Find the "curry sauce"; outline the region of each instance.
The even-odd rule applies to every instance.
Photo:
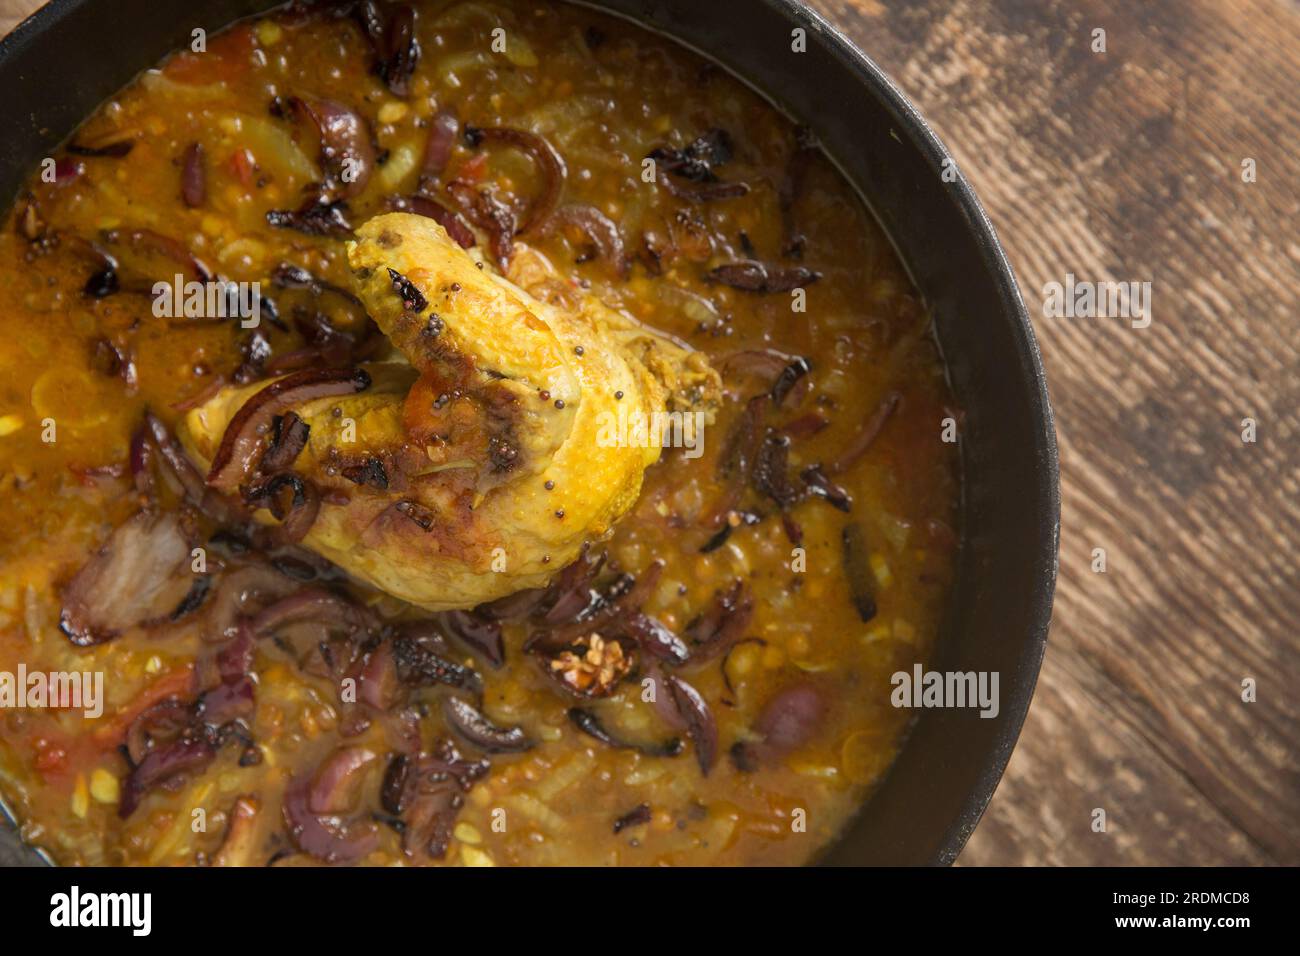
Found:
[[[302,3],[233,26],[146,72],[99,109],[29,178],[0,233],[0,466],[8,529],[0,541],[0,672],[103,674],[102,715],[69,705],[0,708],[0,791],[27,839],[63,864],[794,864],[809,861],[837,835],[890,767],[911,715],[890,705],[890,675],[929,658],[951,581],[958,494],[955,447],[942,438],[953,409],[926,310],[877,223],[805,130],[714,64],[628,23],[562,3]],[[318,440],[343,399],[328,391],[315,418],[281,408],[259,440],[290,460],[256,491],[203,489],[185,420],[216,395],[295,375],[373,385],[392,350],[366,306],[347,248],[367,220],[396,211],[433,220],[458,255],[556,309],[602,308],[700,358],[719,383],[706,425],[662,450],[626,515],[514,595],[454,611],[415,606],[349,575],[286,532],[305,496],[319,515],[395,487],[405,460],[374,454],[325,464],[339,488],[307,488],[292,464],[307,421]],[[207,303],[185,314],[183,285],[256,289],[229,315]],[[439,331],[423,290],[394,276],[402,309]],[[516,448],[486,443],[479,465],[511,477]],[[455,534],[411,504],[393,514],[452,544]],[[539,471],[536,498],[568,491]],[[466,466],[444,455],[439,481]],[[471,510],[500,488],[465,495]],[[553,504],[547,521],[577,520]],[[432,386],[425,411],[447,400]]]

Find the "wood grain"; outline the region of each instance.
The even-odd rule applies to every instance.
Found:
[[[1061,445],[1063,508],[1061,567],[1051,642],[1033,708],[1008,771],[961,864],[1300,864],[1300,701],[1300,455],[1300,236],[1295,145],[1300,126],[1300,6],[1284,0],[814,0],[811,4],[882,65],[927,115],[986,205],[1017,273],[1045,356]],[[1092,281],[1151,281],[1154,321],[1143,330],[1118,319],[1042,319],[1043,286],[1068,274]],[[0,30],[7,30],[37,2],[0,0]],[[1258,681],[1258,702],[1241,701],[1244,678]],[[1244,418],[1258,422],[1258,442],[1240,440]],[[1092,572],[1093,548],[1106,549],[1108,571]],[[1107,53],[1091,51],[1093,29],[1106,30]],[[1095,808],[1107,811],[1106,833],[1091,829]],[[1244,159],[1256,161],[1257,182],[1242,182]]]

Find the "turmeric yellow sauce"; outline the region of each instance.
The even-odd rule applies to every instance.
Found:
[[[805,132],[716,66],[624,22],[556,3],[490,2],[294,6],[206,38],[205,50],[178,52],[104,104],[27,183],[0,234],[0,480],[7,523],[0,541],[0,674],[102,673],[103,713],[12,701],[0,710],[0,792],[28,840],[64,864],[799,864],[832,842],[892,764],[911,715],[890,705],[890,675],[928,659],[951,580],[958,492],[954,448],[941,435],[951,405],[925,309],[871,215]],[[215,390],[306,367],[353,367],[384,345],[349,295],[348,230],[421,194],[469,228],[487,270],[541,254],[557,274],[548,302],[583,293],[703,354],[722,377],[722,406],[695,448],[668,448],[647,471],[635,508],[568,573],[515,608],[480,609],[452,619],[405,605],[287,547],[260,547],[187,494],[142,424],[147,410],[165,433]],[[181,574],[204,579],[172,612],[78,641],[68,610],[105,597],[76,576],[142,508],[138,526],[170,521]],[[260,621],[240,682],[254,697],[217,728],[214,667],[231,631],[212,633],[225,579],[261,560],[365,610],[367,624],[313,645],[310,619],[277,626],[257,615],[285,595],[248,598],[239,621]],[[156,315],[152,284],[177,276],[259,283],[265,301],[257,330],[234,318]],[[374,154],[370,173],[331,210],[310,203],[336,164],[304,104],[325,102],[361,119]],[[537,157],[477,131],[505,128],[543,138],[567,170],[549,223],[528,222],[548,185]],[[448,725],[449,700],[466,702],[506,743],[489,747]],[[395,648],[401,685],[349,699],[341,684],[390,663]],[[685,662],[645,650],[645,620],[679,639]],[[502,666],[473,635],[501,631]],[[437,636],[409,642],[418,621],[432,621]],[[487,196],[514,219],[493,222]]]

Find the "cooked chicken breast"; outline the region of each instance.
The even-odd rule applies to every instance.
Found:
[[[358,578],[409,602],[433,610],[469,607],[544,583],[577,556],[584,542],[603,537],[638,498],[644,470],[660,458],[656,429],[648,429],[649,441],[626,441],[609,424],[669,412],[711,419],[720,397],[720,379],[703,356],[643,326],[562,279],[539,252],[517,245],[508,280],[458,245],[432,219],[392,212],[364,224],[348,251],[357,294],[396,350],[392,360],[365,364],[370,384],[353,394],[312,399],[291,407],[310,428],[307,445],[288,468],[322,491],[324,504],[302,543]],[[248,400],[276,382],[227,388],[187,415],[181,437],[192,457],[210,469],[228,426]],[[255,461],[251,474],[233,474],[229,465],[209,473],[209,483],[231,492],[259,478]]]

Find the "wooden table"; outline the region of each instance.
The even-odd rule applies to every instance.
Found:
[[[813,5],[881,64],[927,115],[984,202],[1017,272],[1045,357],[1061,447],[1063,514],[1060,578],[1051,641],[1033,707],[1006,776],[960,861],[964,864],[1300,864],[1300,570],[1300,227],[1300,95],[1300,6],[1279,0],[814,0]],[[1142,330],[1118,319],[1043,319],[1044,286],[1069,274],[1081,280],[1152,282],[1152,323]],[[39,2],[0,0],[0,32]],[[1242,442],[1243,419],[1256,422],[1257,441]],[[1096,548],[1106,550],[1106,572],[1092,571]],[[1256,681],[1256,702],[1241,699],[1246,678]],[[1092,829],[1097,807],[1106,810],[1106,832]],[[1094,51],[1096,29],[1105,30],[1105,53]]]

